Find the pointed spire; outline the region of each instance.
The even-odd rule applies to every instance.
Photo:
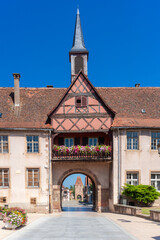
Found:
[[[72,48],[70,52],[88,52],[86,48],[85,47],[83,35],[81,24],[80,18],[79,7],[77,7],[77,12],[76,21],[74,35]]]

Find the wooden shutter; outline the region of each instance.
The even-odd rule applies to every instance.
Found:
[[[75,106],[77,107],[81,107],[82,106],[82,102],[81,97],[77,96],[76,98],[75,96]]]
[[[88,145],[88,138],[87,137],[83,137],[82,142],[83,147],[84,146]]]
[[[104,145],[104,137],[99,137],[99,145]]]
[[[80,145],[80,138],[78,137],[79,138],[75,138],[75,143],[76,147],[78,145]]]
[[[87,106],[87,98],[83,96],[82,97],[82,106]]]
[[[64,145],[64,139],[65,138],[61,137],[59,138],[58,139],[58,144],[59,146]]]

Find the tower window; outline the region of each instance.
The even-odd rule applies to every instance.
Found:
[[[81,56],[77,56],[75,59],[75,74],[78,74],[80,70],[83,70],[83,58]]]

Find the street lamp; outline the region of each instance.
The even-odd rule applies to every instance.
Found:
[[[157,145],[158,153],[160,157],[160,141]]]

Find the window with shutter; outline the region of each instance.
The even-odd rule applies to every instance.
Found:
[[[83,96],[79,96],[75,97],[75,106],[78,107],[86,107],[87,105],[87,97]]]
[[[76,97],[75,100],[75,106],[77,107],[81,107],[82,103],[81,105],[81,97]]]

